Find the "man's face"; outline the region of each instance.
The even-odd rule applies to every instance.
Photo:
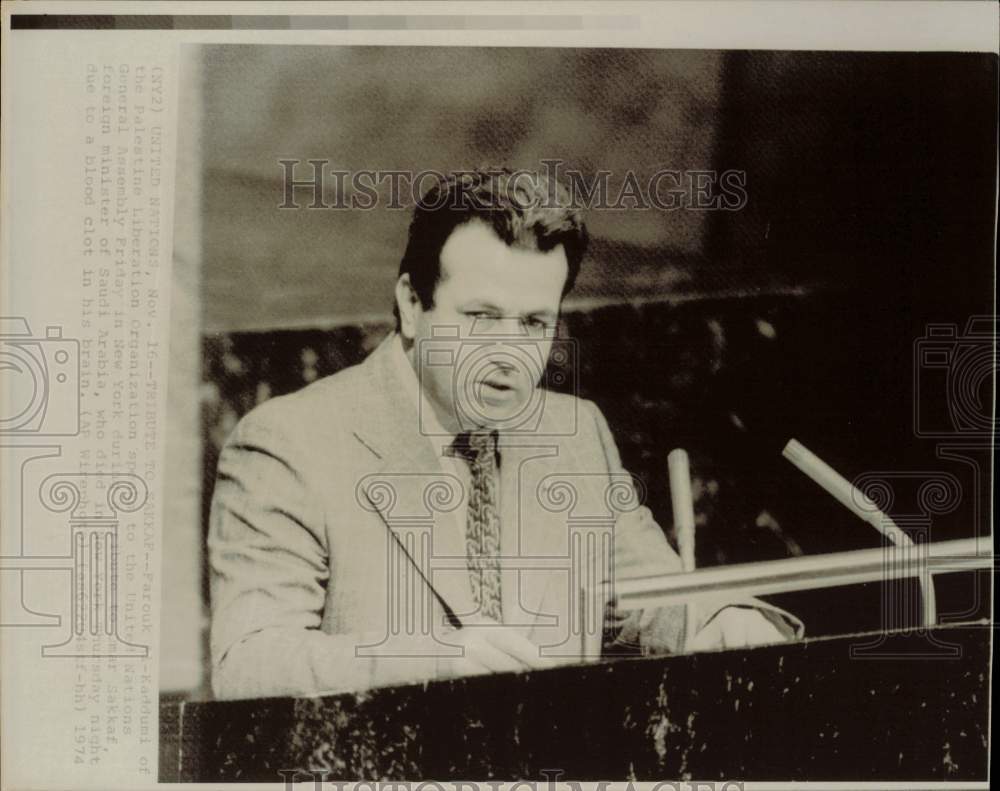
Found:
[[[409,353],[424,391],[442,427],[454,433],[480,426],[517,429],[535,411],[537,388],[548,360],[558,318],[562,293],[568,274],[568,262],[562,245],[546,253],[509,247],[484,222],[472,221],[455,228],[440,253],[441,276],[437,284],[432,307],[424,310],[410,288],[406,274],[397,286],[402,334],[414,343]]]

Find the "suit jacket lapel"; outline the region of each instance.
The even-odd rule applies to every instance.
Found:
[[[359,412],[355,436],[373,452],[372,466],[359,475],[358,492],[378,513],[436,595],[458,618],[475,610],[465,564],[464,527],[456,517],[456,510],[463,501],[462,481],[444,471],[435,444],[445,440],[421,434],[417,405],[397,373],[390,335],[363,364],[369,400]]]

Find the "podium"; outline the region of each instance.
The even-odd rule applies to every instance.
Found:
[[[283,782],[288,778],[342,780],[730,780],[820,781],[981,780],[987,779],[991,628],[987,622],[938,627],[932,630],[818,638],[790,644],[676,656],[624,658],[533,672],[475,677],[312,698],[272,698],[240,701],[164,703],[161,707],[160,782]]]

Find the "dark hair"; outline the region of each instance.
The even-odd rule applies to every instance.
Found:
[[[440,253],[450,235],[457,227],[473,220],[485,222],[507,246],[547,252],[562,244],[568,260],[568,273],[563,295],[571,290],[577,278],[588,241],[588,234],[579,211],[572,207],[568,190],[555,180],[534,172],[504,169],[461,171],[443,177],[425,193],[415,207],[409,230],[407,246],[399,266],[399,276],[408,272],[412,286],[425,310],[433,306],[433,294],[440,276]],[[396,305],[394,311],[398,331],[400,318]]]

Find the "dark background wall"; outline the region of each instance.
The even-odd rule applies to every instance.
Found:
[[[585,174],[610,169],[614,187],[629,169],[647,177],[658,168],[745,170],[748,203],[741,211],[591,211],[586,218],[596,239],[578,289],[569,300],[563,329],[580,347],[579,391],[604,409],[628,468],[646,483],[651,508],[671,533],[665,454],[678,445],[691,451],[696,480],[699,564],[706,565],[878,546],[879,538],[779,457],[784,441],[795,436],[850,478],[868,471],[950,473],[961,479],[964,495],[958,507],[932,520],[935,540],[986,532],[986,489],[977,500],[973,485],[989,481],[990,472],[938,457],[942,439],[920,436],[913,411],[961,433],[948,406],[958,397],[985,415],[992,404],[993,355],[964,357],[953,350],[982,350],[993,336],[963,337],[969,317],[993,314],[997,60],[993,55],[946,53],[870,53],[400,49],[212,46],[204,52],[203,162],[204,490],[206,514],[218,448],[238,418],[259,402],[361,360],[389,327],[391,291],[409,217],[404,211],[277,210],[282,198],[280,158],[324,158],[340,169],[453,169],[492,163],[537,169],[544,158],[560,158]],[[879,626],[879,588],[776,597],[802,615],[813,634]],[[947,371],[914,363],[930,322],[956,325]],[[940,579],[944,612],[986,606],[967,578]],[[915,492],[907,491],[894,504],[900,514],[918,509]]]

